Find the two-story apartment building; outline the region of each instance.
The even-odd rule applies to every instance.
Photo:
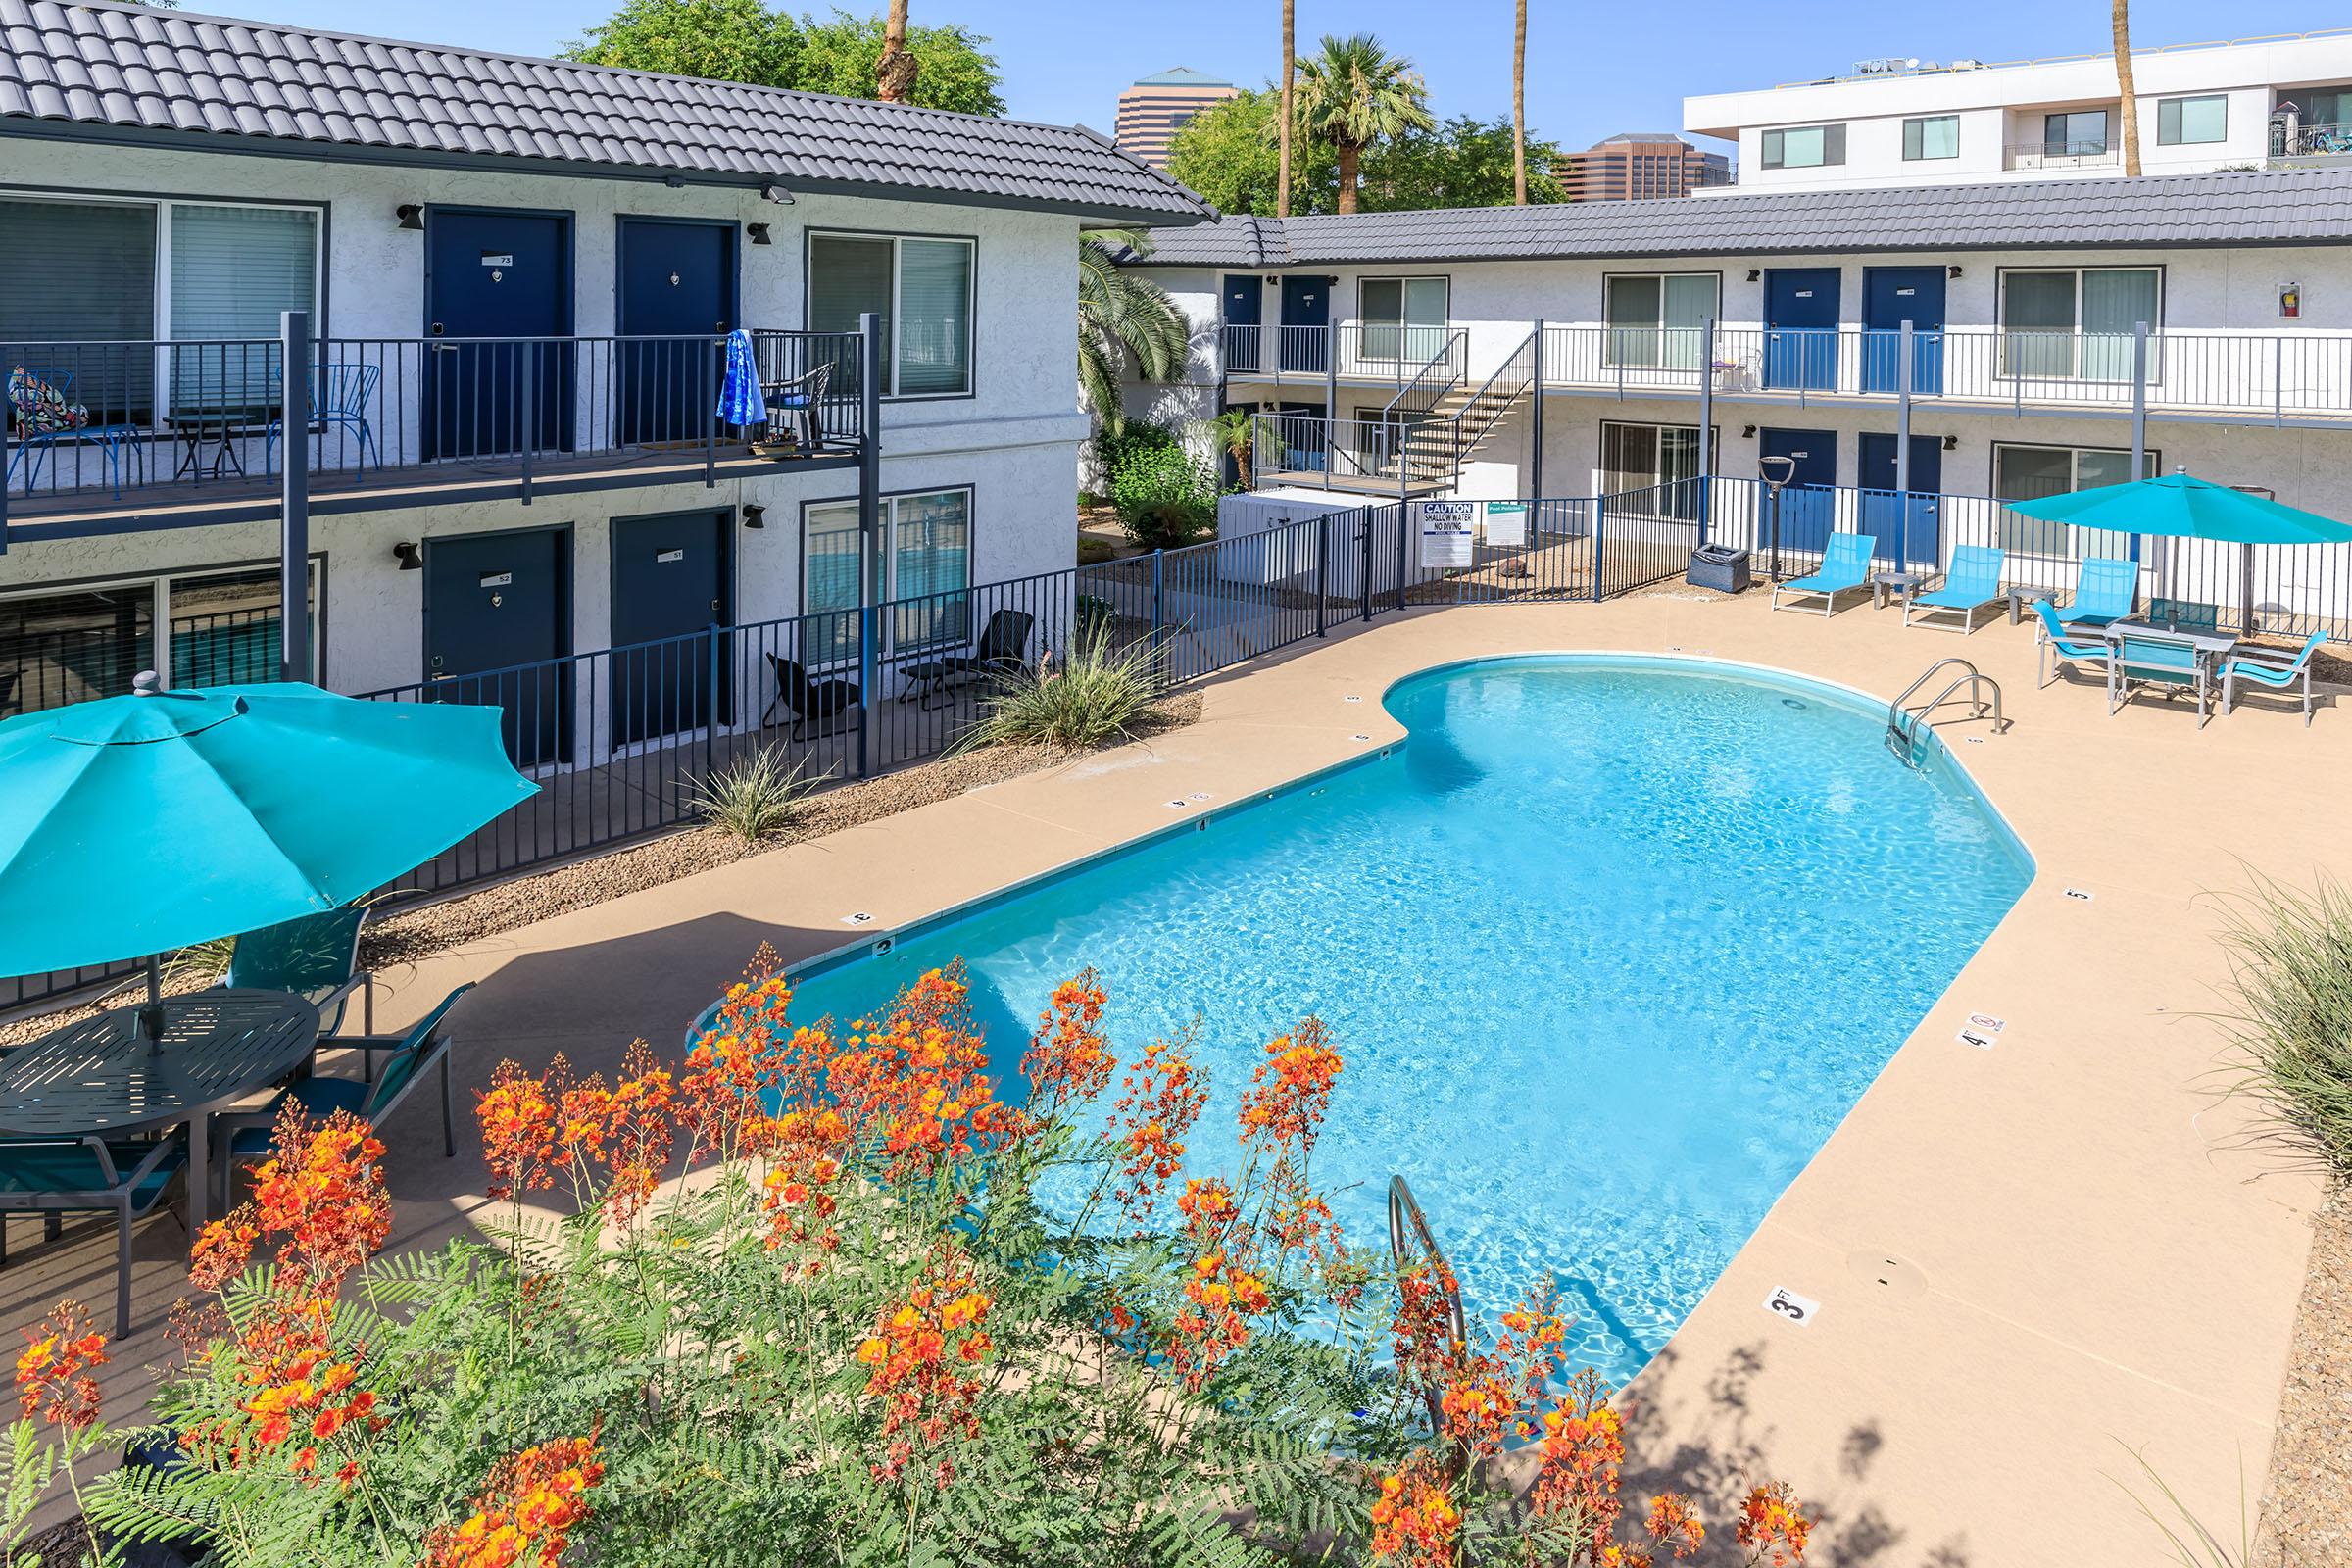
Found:
[[[1852,74],[1685,99],[1685,130],[1737,142],[1738,182],[1706,192],[1874,187],[2109,176],[2123,172],[2120,87],[2112,54],[2001,64],[1886,60],[1865,63]],[[2352,158],[2352,29],[2338,28],[2284,37],[2135,50],[2132,60],[2142,173],[2190,173]]]
[[[1786,476],[1797,492],[1789,542],[1859,519],[1899,559],[1932,566],[1955,538],[2005,545],[2014,561],[2070,562],[2085,543],[1996,505],[2099,484],[2177,466],[2338,516],[2352,510],[2352,171],[2298,171],[2032,185],[2018,183],[1271,220],[1244,218],[1156,234],[1139,265],[1177,296],[1198,326],[1198,351],[1185,385],[1132,388],[1131,409],[1176,424],[1236,405],[1259,410],[1258,486],[1349,499],[1643,496],[1650,509],[1696,516],[1699,476]],[[2340,574],[2336,552],[2310,551],[2280,570]]]
[[[110,4],[0,0],[0,219],[11,273],[0,293],[0,370],[12,378],[0,542],[0,714],[123,690],[142,668],[177,685],[270,677],[277,669],[280,516],[290,446],[305,455],[314,674],[344,692],[429,681],[730,624],[843,611],[839,629],[806,650],[811,668],[855,650],[858,605],[932,594],[931,611],[883,618],[884,657],[968,642],[958,590],[1069,565],[1076,443],[1074,247],[1082,226],[1201,220],[1200,201],[1088,131]],[[750,328],[770,416],[756,428],[717,416],[730,332]],[[709,717],[704,705],[605,727],[613,744]],[[297,378],[311,408],[298,444],[286,442],[282,409]],[[307,313],[309,340],[290,360],[279,343],[283,312]],[[755,715],[773,693],[762,688],[730,701]]]

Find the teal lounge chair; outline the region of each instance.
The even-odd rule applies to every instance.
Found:
[[[1936,629],[1957,629],[1965,635],[1976,630],[1974,616],[1981,610],[1999,607],[2005,602],[2000,583],[2005,557],[2000,548],[1965,545],[1956,547],[1943,587],[1932,593],[1905,596],[1904,626],[1916,624]],[[1957,627],[1933,617],[1950,614],[1960,616]]]
[[[96,1137],[0,1140],[0,1226],[10,1213],[41,1213],[52,1222],[48,1235],[56,1239],[55,1216],[72,1212],[111,1212],[117,1225],[116,1339],[125,1338],[130,1330],[131,1227],[134,1220],[154,1210],[188,1159],[185,1132],[175,1129],[160,1140],[138,1141]],[[0,1264],[5,1262],[5,1232],[0,1230]]]
[[[2129,701],[2135,686],[2163,687],[2168,698],[2174,690],[2192,690],[2196,694],[2200,729],[2209,719],[2210,671],[2193,643],[2163,633],[2128,625],[2114,633],[2115,651],[2108,662],[2110,716]]]
[[[1838,594],[1868,586],[1876,541],[1873,535],[1840,532],[1829,534],[1821,564],[1813,575],[1774,585],[1771,609],[1779,610],[1783,593],[1822,598],[1825,616],[1834,613]]]
[[[291,1100],[316,1117],[347,1109],[379,1128],[428,1072],[438,1070],[446,1156],[454,1157],[456,1148],[449,1033],[443,1024],[452,1007],[474,986],[470,982],[458,987],[402,1037],[347,1037],[331,1044],[368,1054],[368,1081],[316,1075],[295,1081],[264,1109],[214,1116],[212,1125],[220,1152],[223,1207],[235,1161],[266,1159],[270,1155],[270,1129],[280,1109]],[[384,1056],[380,1069],[374,1060],[377,1053]]]
[[[367,906],[354,905],[297,918],[238,936],[223,982],[229,988],[288,991],[302,996],[320,1009],[320,1036],[332,1036],[339,1029],[350,995],[356,990],[363,993],[363,1031],[372,1031],[372,975],[357,966],[358,942],[368,913]]]
[[[2299,684],[2302,710],[2306,727],[2311,721],[2313,704],[2312,669],[2313,655],[2324,639],[2324,633],[2314,633],[2290,659],[2276,653],[2249,652],[2232,654],[2223,662],[2223,714],[2228,715],[2233,708],[2237,683],[2242,680],[2271,691],[2288,692]]]
[[[2112,651],[2104,639],[2077,639],[2069,636],[2055,609],[2047,599],[2034,601],[2034,609],[2040,623],[2037,686],[2046,687],[2051,678],[2053,662],[2060,664],[2097,665],[2104,679]]]
[[[2057,617],[2064,626],[2096,629],[2132,615],[2136,599],[2139,571],[2136,562],[2106,558],[2092,558],[2082,563],[2073,603]]]

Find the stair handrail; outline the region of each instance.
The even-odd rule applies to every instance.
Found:
[[[1468,1335],[1457,1277],[1439,1246],[1403,1175],[1394,1174],[1389,1185],[1387,1204],[1392,1258],[1400,1271],[1411,1266],[1407,1254],[1409,1240],[1436,1267],[1437,1283],[1446,1302],[1452,1347],[1467,1347]],[[1434,1430],[1443,1431],[1445,1422],[1437,1391],[1431,1390],[1427,1396]]]
[[[2009,723],[2004,714],[2001,689],[1998,680],[1980,671],[1973,662],[1956,655],[1937,660],[1909,684],[1888,704],[1886,737],[1890,746],[1900,746],[1907,761],[1915,751],[1920,730],[1928,717],[1965,684],[1970,690],[1970,702],[1978,716],[1991,716],[1995,735],[2005,733]],[[1962,671],[1942,686],[1934,698],[1920,705],[1910,705],[1908,699],[1939,671],[1955,664]],[[1991,687],[1991,701],[1987,705],[1982,694],[1982,687]]]
[[[1383,408],[1384,417],[1401,413],[1407,419],[1424,416],[1465,377],[1467,332],[1456,331],[1448,334],[1446,341]],[[1434,378],[1442,370],[1444,379],[1440,382]]]
[[[1477,388],[1454,417],[1458,432],[1457,448],[1482,438],[1533,382],[1537,332],[1532,330],[1489,378]],[[1467,422],[1488,397],[1506,376],[1515,376],[1507,388],[1508,396],[1473,428]]]

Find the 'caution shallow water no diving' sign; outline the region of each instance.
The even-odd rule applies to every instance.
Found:
[[[1430,569],[1448,569],[1473,565],[1474,527],[1478,504],[1470,502],[1419,502],[1420,566]]]

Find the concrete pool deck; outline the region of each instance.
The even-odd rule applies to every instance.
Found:
[[[790,963],[1169,826],[1172,801],[1205,793],[1210,810],[1402,737],[1378,701],[1393,680],[1439,663],[1504,653],[1607,650],[1751,662],[1890,697],[1936,658],[1961,654],[2001,682],[2013,730],[1955,721],[1941,733],[2036,859],[2034,883],[1767,1218],[1660,1358],[1629,1390],[1629,1493],[1694,1484],[1714,1515],[1746,1479],[1787,1478],[1823,1514],[1812,1561],[1963,1568],[2137,1566],[2160,1558],[2161,1541],[2112,1476],[2152,1494],[2130,1450],[2137,1449],[2191,1509],[2225,1535],[2261,1486],[2320,1186],[2316,1173],[2260,1136],[2258,1107],[2223,1095],[2221,1033],[2204,1018],[2226,974],[2212,891],[2244,887],[2253,871],[2303,884],[2320,868],[2352,878],[2352,845],[2332,826],[2352,750],[2352,710],[2324,705],[2313,726],[2274,703],[2197,727],[2192,705],[2142,698],[2111,719],[2095,684],[2035,686],[2032,627],[1994,624],[1966,639],[1901,629],[1895,611],[1773,615],[1753,593],[1732,602],[1659,595],[1598,605],[1475,607],[1396,614],[1207,682],[1201,721],[1178,731],[486,939],[385,976],[377,1027],[398,1028],[465,979],[480,982],[456,1018],[462,1108],[501,1056],[609,1068],[639,1034],[664,1051],[763,939]],[[484,1178],[470,1138],[446,1161],[429,1088],[384,1128],[402,1245],[466,1229]],[[38,1249],[20,1225],[17,1265],[0,1274],[0,1322],[28,1323],[63,1293],[105,1300],[113,1252],[102,1224]],[[144,1389],[136,1364],[164,1360],[161,1312],[181,1288],[179,1228],[167,1217],[140,1228],[136,1333],[109,1378],[110,1414],[130,1419]],[[1989,1051],[1956,1039],[1971,1011],[2006,1020]],[[1802,1327],[1765,1308],[1777,1289],[1820,1303]],[[1446,1225],[1445,1195],[1423,1193],[1434,1223]]]

